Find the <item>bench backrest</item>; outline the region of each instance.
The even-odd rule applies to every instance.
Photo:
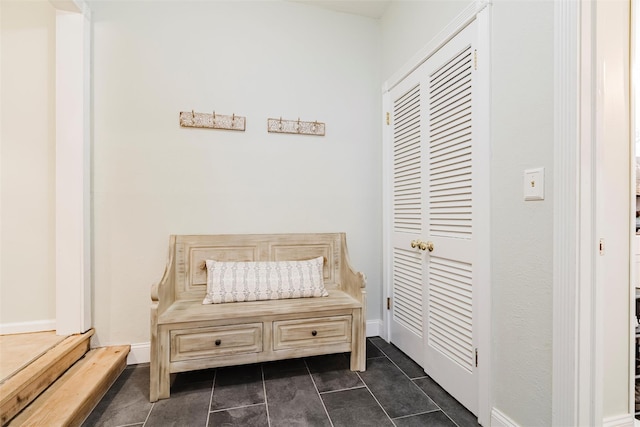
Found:
[[[342,245],[344,233],[324,233],[322,234],[274,234],[226,235],[183,235],[171,236],[171,242],[175,241],[174,255],[175,287],[175,300],[202,299],[206,292],[207,276],[205,260],[210,259],[221,261],[267,261],[304,260],[324,256],[324,284],[327,289],[340,288],[340,280]]]

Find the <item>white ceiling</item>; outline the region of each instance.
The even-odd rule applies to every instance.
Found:
[[[332,10],[342,12],[354,14],[374,18],[380,18],[383,14],[391,0],[289,0],[295,2],[307,4]]]

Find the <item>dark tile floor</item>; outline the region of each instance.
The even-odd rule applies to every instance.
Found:
[[[199,426],[287,427],[292,426],[453,426],[478,426],[476,418],[429,377],[420,367],[397,348],[378,337],[367,339],[367,370],[363,372],[350,372],[348,354],[341,354],[208,370],[177,374],[172,377],[171,398],[149,404],[149,368],[147,364],[127,367],[85,422],[83,426],[129,426],[133,427],[170,426],[190,427]]]

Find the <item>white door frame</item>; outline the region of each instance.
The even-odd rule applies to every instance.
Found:
[[[630,128],[631,144],[630,168],[631,172],[631,205],[630,214],[632,230],[635,230],[636,222],[635,216],[637,199],[636,179],[640,178],[636,174],[636,156],[640,155],[635,146],[635,134],[640,131],[640,123],[636,119],[640,110],[640,105],[635,101],[640,100],[640,14],[640,0],[631,0],[630,57],[631,74],[630,79],[630,116],[631,124]],[[636,313],[635,297],[637,284],[640,279],[635,263],[636,240],[632,237],[629,250],[631,257],[630,286],[630,313]],[[629,406],[635,414],[635,377],[630,374],[629,393]],[[636,374],[635,362],[635,348],[631,348],[629,372]],[[630,342],[635,343],[635,319],[632,314],[632,327],[630,331]]]
[[[59,336],[85,332],[92,327],[91,286],[91,142],[91,105],[90,101],[91,85],[90,71],[91,41],[90,11],[83,0],[49,0],[56,9],[56,180],[55,189],[56,219],[55,223],[56,271],[56,332]]]
[[[603,99],[597,95],[602,89],[597,67],[598,55],[596,48],[600,36],[596,32],[598,2],[583,2],[571,0],[555,0],[554,72],[555,76],[554,183],[553,369],[552,390],[552,424],[557,426],[574,425],[621,425],[633,422],[632,403],[630,398],[628,413],[615,420],[603,420],[604,355],[603,298],[605,281],[601,273],[601,260],[598,254],[598,173],[601,169],[598,153],[602,148],[599,133]],[[621,22],[611,25],[624,25],[629,23]]]
[[[466,8],[457,16],[383,85],[382,91],[383,123],[386,123],[386,112],[391,110],[391,100],[389,94],[391,89],[428,59],[441,47],[456,34],[474,20],[478,20],[478,50],[484,53],[481,60],[489,70],[490,64],[490,2],[486,0],[476,0]],[[479,316],[478,328],[479,332],[478,345],[480,356],[480,362],[478,366],[478,419],[479,423],[486,426],[490,425],[491,404],[492,404],[490,383],[491,371],[491,290],[489,286],[478,293],[477,304],[484,309]],[[384,282],[383,291],[383,301],[392,295],[392,285],[391,256],[388,250],[391,246],[391,229],[392,207],[390,203],[391,186],[388,178],[391,172],[389,166],[391,160],[389,147],[392,133],[390,126],[384,125],[383,130],[383,143],[382,168],[384,180],[383,185],[383,195],[385,202],[383,210],[383,277]],[[383,310],[383,327],[382,336],[387,340],[390,327],[390,318],[388,310]],[[488,109],[482,112],[486,117],[487,128],[479,131],[489,133],[489,113]],[[491,88],[487,87],[481,96],[489,96]],[[485,274],[490,277],[489,265],[487,261]],[[490,242],[486,238],[486,244],[489,249]],[[486,255],[491,252],[487,248]]]

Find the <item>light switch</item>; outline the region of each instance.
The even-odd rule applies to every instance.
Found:
[[[529,201],[540,200],[544,200],[544,168],[536,168],[534,169],[528,169],[524,171],[524,180],[523,184],[524,192],[524,200]]]

